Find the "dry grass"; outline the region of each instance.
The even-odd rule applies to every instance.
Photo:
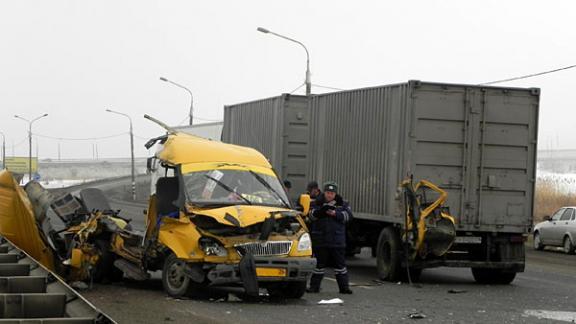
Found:
[[[542,221],[544,216],[551,215],[562,206],[576,206],[576,194],[567,189],[575,188],[576,184],[574,184],[572,179],[566,179],[550,177],[539,177],[536,183],[535,201],[534,222],[536,223]]]

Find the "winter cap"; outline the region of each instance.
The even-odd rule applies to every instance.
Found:
[[[338,189],[338,184],[335,182],[333,181],[329,181],[324,184],[324,191],[329,191],[337,193]]]

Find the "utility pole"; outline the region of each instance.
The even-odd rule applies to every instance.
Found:
[[[190,99],[191,99],[190,103],[189,114],[189,125],[193,125],[193,94],[191,90],[184,86],[180,84],[163,77],[160,77],[160,80],[166,82],[170,83],[174,85],[187,91],[190,95]]]
[[[2,135],[2,140],[3,138],[2,145],[2,169],[5,169],[5,157],[6,159],[5,150],[6,150],[5,145],[5,136],[3,132],[0,132],[0,135]]]
[[[14,115],[15,118],[23,120],[27,122],[28,122],[29,126],[28,130],[29,148],[29,178],[28,182],[32,180],[32,124],[36,121],[47,116],[48,116],[48,114],[44,114],[34,119],[30,120],[27,119],[17,115]]]
[[[116,114],[121,115],[128,118],[130,123],[129,130],[130,137],[131,155],[131,180],[132,194],[132,198],[135,202],[136,198],[136,192],[135,171],[135,164],[134,149],[134,145],[133,126],[131,117],[129,115],[109,109],[106,109],[106,111],[112,113]]]
[[[298,44],[303,47],[306,53],[307,58],[306,67],[305,83],[306,87],[306,96],[310,96],[311,94],[311,82],[310,61],[310,57],[309,52],[305,45],[301,42],[297,40],[291,38],[280,34],[278,34],[267,29],[265,28],[259,27],[258,26],[257,31],[267,34],[270,34]]]

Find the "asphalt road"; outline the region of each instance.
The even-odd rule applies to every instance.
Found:
[[[177,300],[167,297],[162,288],[158,272],[147,282],[122,282],[105,285],[97,285],[82,294],[120,323],[277,323],[294,322],[317,323],[379,323],[383,322],[470,323],[532,323],[571,322],[576,319],[576,257],[553,251],[535,251],[528,247],[526,272],[519,274],[513,284],[504,286],[479,285],[475,283],[469,269],[443,268],[425,270],[420,283],[415,285],[379,282],[375,272],[375,260],[369,256],[368,250],[358,257],[348,260],[354,295],[338,295],[335,281],[329,276],[324,280],[322,292],[318,294],[306,294],[303,299],[294,301],[271,301],[264,298],[257,302],[245,302],[231,295],[228,301],[218,300]],[[125,217],[133,218],[133,227],[142,229],[144,222],[143,210],[145,205],[112,200],[113,208],[122,209]],[[345,302],[341,305],[317,305],[321,299],[340,298]]]

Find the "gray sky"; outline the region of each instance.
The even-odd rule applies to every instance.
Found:
[[[274,1],[1,1],[0,5],[0,128],[7,136],[7,154],[11,155],[14,142],[16,155],[27,155],[27,125],[13,117],[14,113],[30,118],[49,112],[48,117],[35,123],[33,132],[50,137],[85,138],[106,136],[127,132],[127,119],[103,111],[110,108],[130,114],[134,120],[137,156],[145,156],[144,138],[161,134],[163,130],[141,117],[148,113],[170,124],[186,122],[190,98],[185,91],[158,80],[161,75],[187,86],[194,92],[196,117],[208,120],[221,119],[224,105],[290,92],[304,81],[305,53],[297,45],[256,31],[256,27],[261,26],[304,42],[311,51],[312,83],[347,89],[401,82],[413,79],[442,82],[479,83],[576,64],[576,2],[572,1]],[[576,69],[502,85],[542,88],[540,131],[540,148],[576,148],[576,140],[573,134]],[[126,135],[106,140],[90,141],[60,141],[62,158],[92,158],[92,144],[97,142],[100,157],[126,157],[130,152]],[[58,139],[38,138],[40,158],[57,157]],[[314,92],[326,91],[315,87]]]

